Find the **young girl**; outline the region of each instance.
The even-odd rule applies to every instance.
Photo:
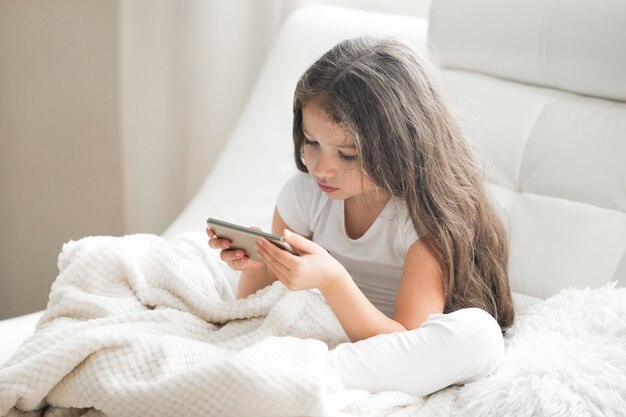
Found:
[[[408,46],[391,39],[356,38],[339,43],[313,64],[300,78],[294,96],[293,135],[296,165],[301,172],[287,181],[279,195],[273,217],[272,233],[280,234],[302,254],[296,257],[261,238],[256,249],[265,262],[257,263],[238,250],[228,250],[230,242],[219,239],[208,229],[210,248],[222,249],[220,256],[233,269],[242,271],[236,296],[245,297],[279,279],[290,290],[319,289],[352,342],[340,345],[329,353],[329,365],[338,372],[346,387],[373,391],[398,390],[423,396],[452,384],[462,384],[492,373],[503,355],[503,332],[513,323],[514,313],[507,275],[508,249],[506,233],[486,194],[482,175],[472,158],[466,139],[455,121],[427,62]]]

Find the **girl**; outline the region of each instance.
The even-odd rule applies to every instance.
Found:
[[[506,233],[487,197],[481,173],[471,155],[466,139],[454,120],[428,63],[408,46],[391,39],[356,38],[339,43],[319,59],[299,78],[294,97],[293,137],[296,165],[301,172],[287,181],[279,195],[273,217],[273,230],[302,253],[298,258],[260,238],[256,249],[265,262],[252,261],[240,251],[227,250],[231,242],[219,239],[208,229],[210,248],[222,249],[220,256],[233,269],[242,271],[236,295],[243,298],[279,279],[290,290],[319,289],[352,342],[341,344],[329,353],[329,364],[340,376],[346,387],[372,391],[398,390],[423,396],[452,384],[462,384],[492,373],[503,355],[503,332],[513,323],[514,313],[507,275],[508,246]]]

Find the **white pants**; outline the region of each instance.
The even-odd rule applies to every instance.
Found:
[[[330,366],[338,373],[346,389],[362,389],[372,392],[389,391],[401,391],[420,396],[427,395],[450,385],[467,383],[490,374],[497,368],[504,354],[504,344],[500,327],[492,316],[480,309],[470,308],[447,314],[431,314],[420,328],[414,330],[380,335],[358,342],[341,344],[329,352],[328,358]]]

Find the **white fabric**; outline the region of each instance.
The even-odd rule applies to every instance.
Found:
[[[528,315],[518,320],[505,339],[505,357],[498,370],[490,377],[464,387],[460,392],[454,407],[463,410],[462,415],[477,416],[623,416],[626,403],[626,288],[616,288],[613,283],[595,290],[585,289],[567,289],[543,303],[530,308]]]
[[[310,238],[325,249],[343,265],[367,298],[386,315],[393,317],[397,290],[402,273],[405,258],[409,248],[418,238],[405,204],[395,199],[391,199],[364,235],[356,239],[350,238],[345,229],[344,200],[333,200],[323,193],[310,175],[299,172],[287,181],[277,197],[277,209],[286,225],[298,233]]]
[[[626,289],[609,286],[596,290],[568,290],[533,308],[507,333],[503,362],[494,374],[463,386],[446,388],[426,398],[394,391],[372,394],[362,390],[345,390],[326,363],[328,350],[346,338],[322,298],[311,292],[288,292],[278,283],[245,300],[225,302],[217,295],[220,285],[230,285],[227,277],[215,272],[215,253],[206,249],[206,237],[200,232],[168,243],[160,237],[144,235],[90,238],[67,244],[60,258],[61,273],[52,289],[49,306],[36,332],[1,369],[0,374],[0,416],[41,416],[43,411],[29,413],[10,408],[35,409],[50,404],[45,416],[119,417],[144,415],[175,416],[348,416],[471,415],[475,416],[514,415],[570,416],[575,415],[622,415],[626,395]]]
[[[329,362],[340,377],[345,387],[349,389],[364,389],[370,392],[399,391],[419,396],[427,395],[453,384],[464,384],[489,375],[495,370],[500,363],[504,352],[503,338],[499,325],[492,316],[480,309],[470,308],[447,314],[431,314],[419,329],[380,335],[354,343],[344,343],[339,345],[329,353]]]

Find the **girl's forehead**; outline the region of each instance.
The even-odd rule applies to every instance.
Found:
[[[303,104],[302,109],[302,115],[303,119],[310,119],[308,120],[316,123],[333,124],[338,125],[333,120],[329,113],[327,107],[318,99],[313,99]]]
[[[326,120],[330,123],[337,124],[341,123],[340,111],[330,98],[324,97],[316,97],[305,101],[302,104],[302,108],[312,115]]]
[[[346,147],[355,148],[355,141],[351,134],[347,132],[343,125],[332,120],[318,102],[314,101],[304,105],[302,109],[302,130],[305,135],[316,140],[332,146],[346,148]]]

